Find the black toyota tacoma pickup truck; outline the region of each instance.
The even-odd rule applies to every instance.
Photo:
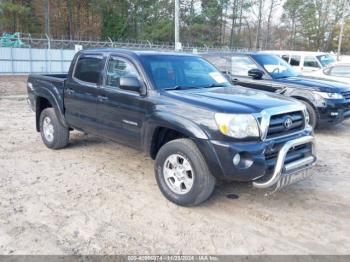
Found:
[[[319,126],[326,127],[335,124],[340,123],[344,120],[350,118],[350,86],[340,82],[303,76],[298,73],[286,62],[281,58],[276,55],[259,52],[246,52],[240,53],[222,52],[220,53],[205,53],[201,55],[220,69],[220,71],[226,74],[228,78],[233,84],[264,91],[282,94],[300,100],[307,108],[310,118],[310,125],[315,128]]]
[[[243,181],[252,181],[255,187],[275,190],[303,178],[309,174],[308,170],[316,160],[312,130],[308,123],[308,115],[304,105],[295,100],[285,97],[232,86],[216,68],[201,57],[179,53],[166,53],[109,49],[83,50],[75,55],[67,75],[30,75],[28,79],[28,101],[32,109],[36,114],[36,128],[46,146],[55,150],[67,146],[70,130],[77,130],[103,137],[142,150],[155,160],[155,175],[159,188],[166,198],[179,205],[189,206],[198,204],[209,198],[214,189],[216,179]]]

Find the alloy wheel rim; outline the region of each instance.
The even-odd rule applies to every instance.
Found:
[[[167,185],[174,193],[179,194],[184,194],[188,193],[191,189],[193,185],[194,176],[192,167],[189,161],[184,157],[178,154],[172,154],[165,160],[163,170],[163,174],[165,181]]]
[[[48,142],[53,142],[54,138],[54,127],[53,125],[50,117],[46,116],[43,120],[43,131],[45,138]]]

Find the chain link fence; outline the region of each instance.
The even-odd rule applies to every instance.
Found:
[[[47,36],[43,36],[34,38],[29,34],[24,36],[20,34],[15,34],[12,36],[7,34],[6,39],[2,39],[1,43],[7,44],[0,46],[0,74],[10,75],[36,73],[60,73],[67,72],[71,61],[74,56],[75,52],[77,46],[84,49],[95,48],[117,48],[139,50],[175,51],[175,47],[173,43],[160,42],[140,41],[122,40],[114,41],[110,38],[105,41],[81,40],[53,39]],[[247,51],[247,48],[235,48],[231,49],[226,46],[214,47],[216,46],[197,46],[185,44],[179,52],[191,52],[195,53],[206,52],[220,52]]]

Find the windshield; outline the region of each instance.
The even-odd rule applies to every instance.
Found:
[[[230,86],[230,85],[226,78],[211,64],[202,58],[194,56],[176,55],[142,55],[141,60],[146,70],[152,79],[157,89],[162,90],[160,89],[183,88],[201,88],[219,86]]]
[[[317,56],[318,61],[319,60],[323,67],[325,67],[335,62],[336,62],[336,57],[334,55],[330,55],[329,54],[325,55],[321,55]]]
[[[273,79],[285,78],[298,76],[298,73],[286,62],[281,58],[275,55],[253,55],[254,59],[266,70]]]

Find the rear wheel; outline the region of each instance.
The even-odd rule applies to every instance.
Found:
[[[210,197],[215,187],[215,177],[211,174],[203,157],[195,144],[189,139],[176,139],[162,146],[157,155],[155,163],[155,169],[156,179],[159,187],[164,196],[173,203],[184,206],[193,206],[202,203]]]
[[[48,148],[55,149],[59,149],[64,147],[68,144],[69,140],[69,129],[63,126],[58,119],[54,109],[52,108],[46,108],[41,112],[40,119],[40,130],[42,139],[44,143]]]
[[[313,106],[308,103],[309,102],[301,101],[306,107],[307,111],[309,115],[309,123],[313,128],[314,129],[316,128],[318,123],[318,119],[316,111]]]

